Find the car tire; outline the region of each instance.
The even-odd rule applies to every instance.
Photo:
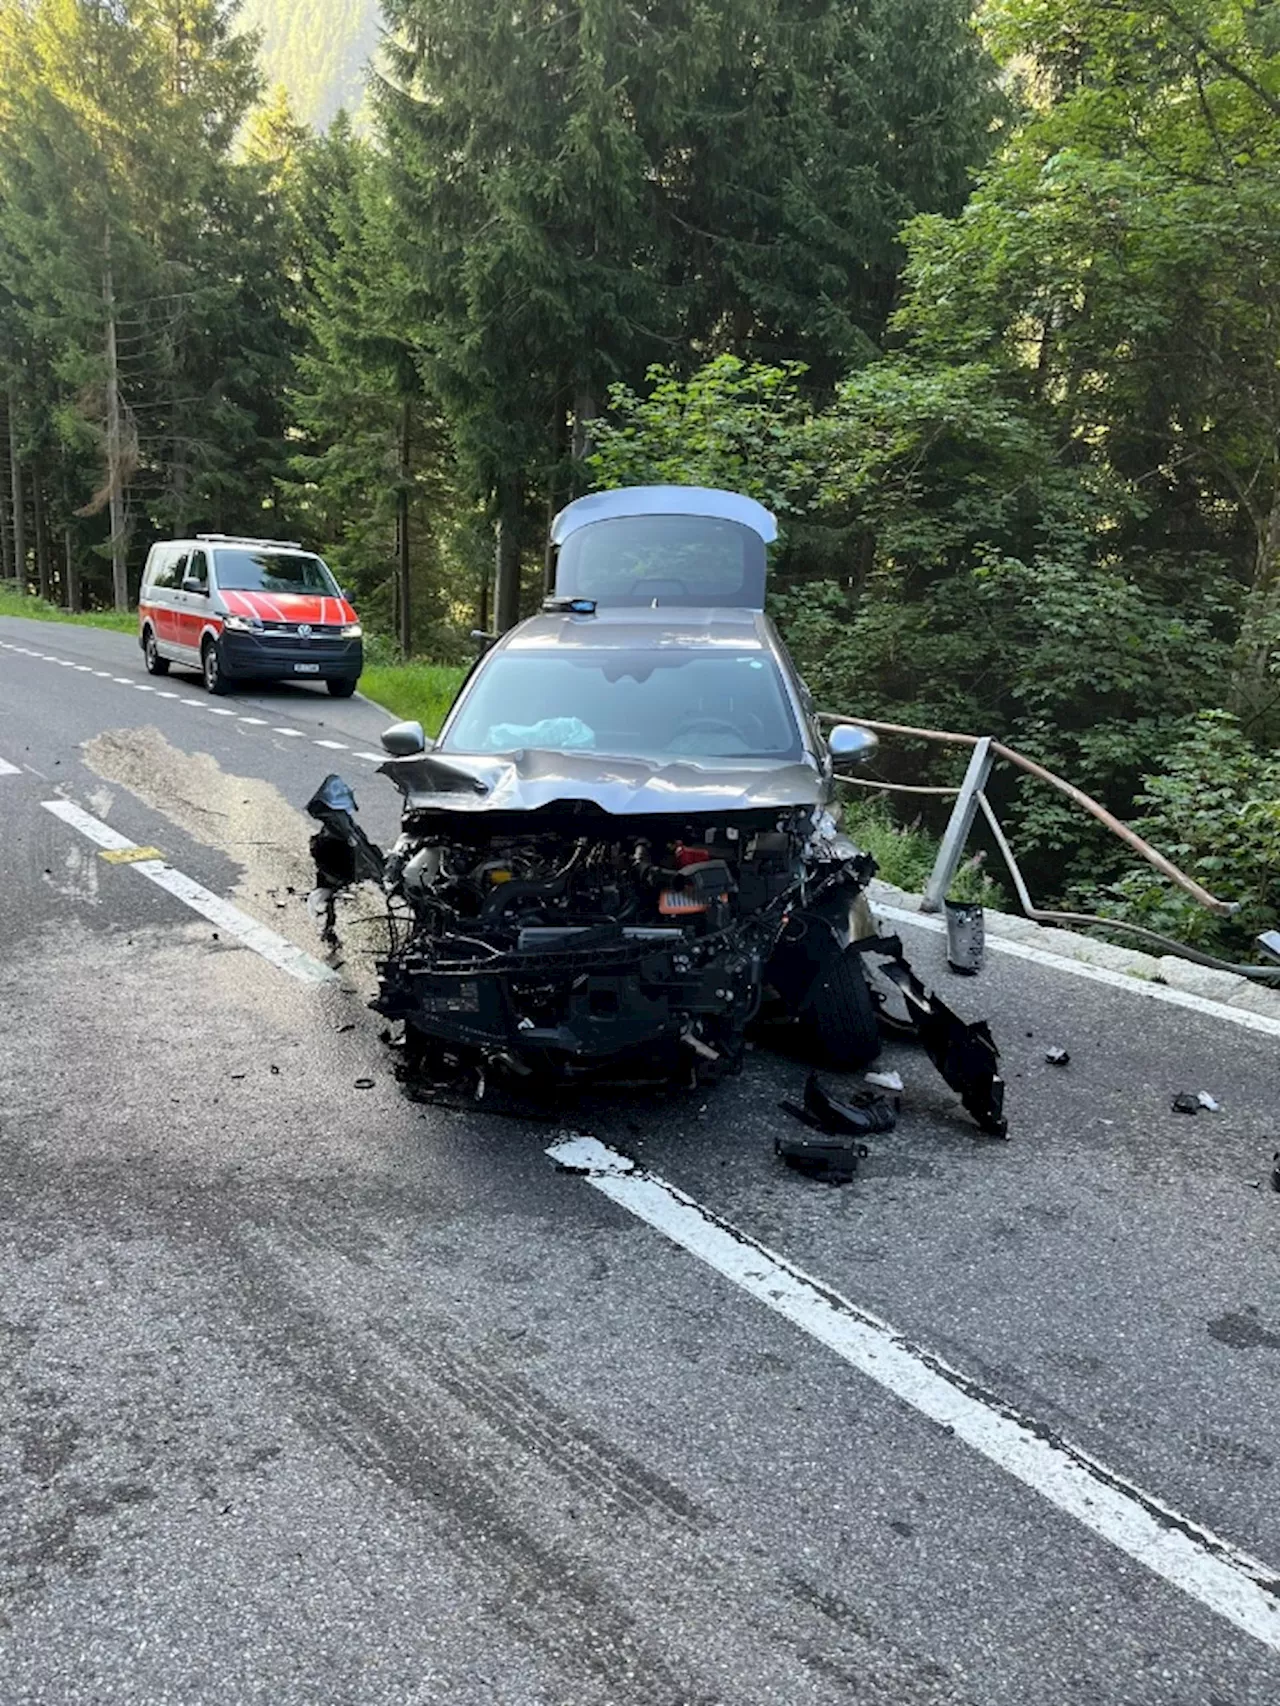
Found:
[[[201,657],[204,686],[211,695],[218,696],[225,695],[229,689],[229,683],[223,669],[219,644],[215,640],[206,639],[202,648]]]
[[[154,676],[163,676],[169,674],[170,662],[159,654],[154,632],[148,625],[143,632],[143,650],[145,667],[148,673]]]
[[[357,683],[356,678],[329,678],[326,683],[329,695],[340,698],[348,698],[354,695]]]
[[[852,947],[834,951],[828,968],[812,991],[799,1017],[801,1025],[811,1033],[823,1064],[841,1070],[857,1070],[871,1063],[880,1053],[880,1036],[877,1010],[866,975],[862,954]]]

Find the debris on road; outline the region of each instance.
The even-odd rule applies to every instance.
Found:
[[[1270,1178],[1271,1189],[1275,1192],[1280,1192],[1280,1151],[1275,1151],[1273,1158],[1274,1163]]]
[[[373,1088],[375,1084],[375,1080],[370,1077],[359,1077],[354,1082],[354,1087],[358,1089],[369,1089]]]
[[[903,1093],[905,1086],[900,1074],[895,1071],[871,1071],[864,1074],[864,1079],[867,1084],[898,1094]]]
[[[981,969],[984,951],[984,923],[983,908],[980,903],[969,903],[946,900],[944,904],[946,925],[946,957],[950,969],[957,974],[971,976]]]
[[[1058,1066],[1066,1066],[1070,1061],[1070,1052],[1060,1047],[1055,1047],[1046,1051],[1044,1058],[1047,1064]]]
[[[333,947],[337,942],[335,907],[337,892],[366,879],[381,884],[384,868],[384,856],[355,820],[357,805],[351,786],[335,774],[329,774],[308,803],[305,810],[322,826],[310,839],[310,851],[316,866],[317,884],[307,898],[307,910],[320,927],[322,942]]]
[[[825,1133],[792,1134],[775,1137],[775,1154],[789,1166],[807,1176],[835,1185],[851,1182],[855,1176],[859,1161],[869,1154],[866,1145],[849,1135]]]
[[[1202,1090],[1196,1095],[1199,1106],[1210,1112],[1216,1112],[1221,1110],[1221,1105],[1209,1092]]]
[[[1197,1096],[1189,1092],[1179,1092],[1173,1099],[1171,1106],[1173,1111],[1190,1115],[1198,1114],[1201,1105]]]
[[[982,1130],[998,1137],[1007,1137],[1008,1125],[1003,1113],[1005,1083],[996,1070],[999,1054],[986,1021],[963,1022],[937,995],[929,992],[905,959],[900,938],[894,934],[858,944],[860,950],[878,956],[877,972],[897,987],[903,997],[909,1021],[929,1057]]]
[[[839,1134],[864,1135],[891,1131],[896,1124],[897,1111],[887,1099],[868,1091],[856,1091],[847,1099],[837,1098],[821,1084],[815,1073],[810,1073],[806,1081],[802,1106],[786,1099],[778,1105],[807,1127],[830,1135]]]

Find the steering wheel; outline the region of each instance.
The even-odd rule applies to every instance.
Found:
[[[684,720],[677,726],[671,738],[677,739],[686,734],[701,733],[729,733],[736,739],[745,743],[754,737],[763,738],[763,725],[755,714],[746,714],[740,723],[709,716],[694,716]]]

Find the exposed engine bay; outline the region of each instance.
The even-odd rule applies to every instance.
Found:
[[[385,857],[362,835],[348,785],[332,775],[308,804],[321,827],[311,841],[319,885],[312,900],[332,940],[335,895],[355,880],[377,880],[391,906],[392,944],[378,962],[377,1012],[403,1023],[406,1069],[423,1072],[441,1059],[471,1059],[516,1081],[606,1077],[612,1082],[670,1078],[711,1079],[739,1065],[748,1025],[771,1016],[800,1030],[812,1057],[844,1071],[867,1065],[879,1050],[879,1006],[864,971],[863,947],[892,956],[896,943],[875,936],[864,894],[876,864],[841,833],[827,809],[809,804],[702,813],[610,814],[590,800],[559,800],[532,810],[459,811],[447,796],[423,805],[406,777],[402,833]],[[968,1060],[966,1089],[973,1092],[973,1033],[912,981],[907,1018],[942,1027],[952,1056]],[[988,1085],[964,1099],[984,1129],[1004,1131],[995,1050],[988,1037],[977,1073]],[[947,1077],[942,1052],[928,1049]]]

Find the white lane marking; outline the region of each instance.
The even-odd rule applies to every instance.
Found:
[[[133,684],[131,678],[112,677],[112,680],[118,684],[128,685],[132,686]]]
[[[344,751],[349,749],[346,743],[325,739],[314,739],[313,744],[326,749]]]
[[[109,672],[100,670],[92,672],[99,678],[109,680],[112,679]]]
[[[889,1392],[956,1435],[998,1467],[1146,1567],[1273,1650],[1280,1653],[1280,1596],[1276,1571],[1150,1495],[1085,1452],[1044,1430],[933,1354],[910,1343],[891,1326],[715,1216],[682,1191],[589,1136],[568,1136],[546,1150],[560,1165],[583,1174],[596,1189],[804,1331]]]
[[[21,773],[20,767],[0,758],[0,776],[7,775],[17,775]]]
[[[338,974],[310,956],[283,937],[161,860],[136,860],[129,866],[282,970],[305,983],[321,983],[335,980]],[[123,852],[135,850],[139,845],[67,800],[41,801],[44,808],[106,851]]]
[[[387,755],[384,753],[377,753],[369,751],[356,751],[353,756],[360,759],[380,764],[384,762]]]
[[[1216,1001],[1168,986],[1082,961],[1073,960],[1030,945],[988,935],[985,944],[993,951],[1138,995],[1230,1022],[1263,1034],[1280,1037],[1280,1019]],[[945,933],[945,921],[872,901],[872,910],[877,916],[936,933]]]
[[[298,738],[305,738],[304,732],[296,729],[280,726],[282,727],[273,727],[272,731],[287,737]]]
[[[170,690],[162,690],[156,689],[157,695],[164,698],[176,700],[180,698],[179,694]]]
[[[237,719],[244,723],[256,726],[265,727],[267,726],[266,720],[261,718],[243,715]]]
[[[158,690],[148,684],[138,682],[133,684],[136,690],[145,691],[152,694]]]
[[[214,714],[226,716],[233,716],[237,714],[228,708],[212,705],[205,705],[205,709]],[[190,701],[193,703],[202,703],[198,701]]]
[[[78,672],[92,673],[91,666],[79,665],[78,664],[73,666]]]

